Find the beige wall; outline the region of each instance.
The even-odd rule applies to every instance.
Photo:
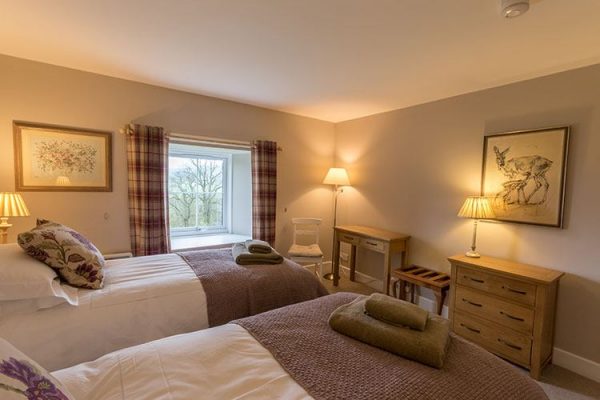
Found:
[[[353,185],[344,195],[339,220],[343,223],[367,224],[411,234],[410,262],[449,271],[447,256],[465,251],[470,246],[473,222],[455,217],[465,196],[479,192],[484,133],[490,133],[562,125],[572,125],[565,214],[566,222],[565,230],[516,224],[481,223],[478,237],[478,248],[482,253],[558,269],[567,273],[560,285],[556,339],[556,346],[600,363],[600,178],[600,65],[586,68],[346,122],[336,125],[336,150],[338,163],[348,167]],[[381,272],[363,262],[362,271],[380,277]]]
[[[268,139],[277,141],[284,151],[279,153],[277,246],[280,251],[286,251],[291,242],[290,218],[296,216],[320,216],[325,218],[325,227],[331,227],[332,201],[330,188],[319,184],[333,160],[334,148],[334,124],[246,105],[48,65],[0,55],[0,191],[14,191],[14,181],[12,120],[22,120],[112,131],[114,140],[113,151],[113,172],[114,190],[110,193],[41,193],[27,192],[23,194],[33,217],[11,219],[15,226],[10,230],[9,240],[14,242],[16,233],[27,229],[35,223],[35,216],[58,220],[79,230],[90,238],[104,252],[129,251],[129,237],[127,201],[127,178],[124,137],[118,131],[125,124],[131,122],[162,126],[171,131],[238,140]],[[329,254],[331,245],[329,240],[324,240],[323,245]],[[324,229],[324,237],[329,237],[331,229]]]

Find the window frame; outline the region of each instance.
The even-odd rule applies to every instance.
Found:
[[[196,210],[195,215],[196,221],[194,227],[169,227],[169,235],[174,237],[187,236],[204,236],[220,234],[227,234],[231,232],[231,213],[232,201],[231,197],[232,189],[232,154],[214,154],[206,150],[205,146],[185,143],[173,142],[169,143],[168,155],[170,167],[170,158],[174,157],[194,159],[219,160],[223,160],[223,166],[222,177],[223,181],[222,188],[222,197],[221,201],[222,207],[222,225],[199,228],[198,223],[198,193],[196,193]],[[187,146],[194,146],[198,147],[198,151],[194,151],[174,149],[170,146],[174,144],[184,144]],[[167,187],[169,186],[170,174],[170,168],[168,168],[167,175]],[[167,206],[169,214],[169,200],[167,197]]]

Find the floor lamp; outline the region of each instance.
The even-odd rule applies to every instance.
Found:
[[[326,176],[323,181],[323,184],[333,185],[334,195],[334,210],[333,227],[337,226],[337,206],[338,194],[344,190],[342,189],[338,190],[339,186],[346,186],[350,185],[349,178],[347,172],[344,168],[330,168]],[[329,280],[333,280],[333,272],[324,275],[323,278]],[[334,228],[333,237],[333,244],[335,247],[335,230]]]

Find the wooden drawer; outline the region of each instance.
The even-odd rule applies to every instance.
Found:
[[[457,285],[456,290],[456,301],[455,305],[458,310],[463,310],[489,320],[494,321],[504,326],[526,333],[532,333],[534,312],[532,309],[521,306],[494,298],[483,293]]]
[[[385,242],[367,238],[361,238],[360,243],[361,246],[375,251],[384,252],[385,250]]]
[[[526,366],[530,364],[530,359],[532,342],[528,336],[519,334],[515,332],[478,318],[467,315],[460,312],[455,312],[453,320],[453,328],[454,332],[498,355],[502,356],[510,360]]]
[[[360,241],[360,237],[345,233],[341,232],[339,234],[339,240],[343,242],[349,243],[353,245],[359,245]]]
[[[491,274],[485,272],[462,267],[458,267],[457,272],[457,282],[462,285],[474,288],[495,294],[520,303],[533,306],[535,304],[536,290],[536,286],[532,284],[517,280]]]

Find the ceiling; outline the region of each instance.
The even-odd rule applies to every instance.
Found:
[[[530,12],[510,21],[499,15],[499,0],[89,0],[0,0],[0,53],[48,63],[256,105],[335,122],[351,119],[562,71],[600,62],[600,0],[533,0]]]

